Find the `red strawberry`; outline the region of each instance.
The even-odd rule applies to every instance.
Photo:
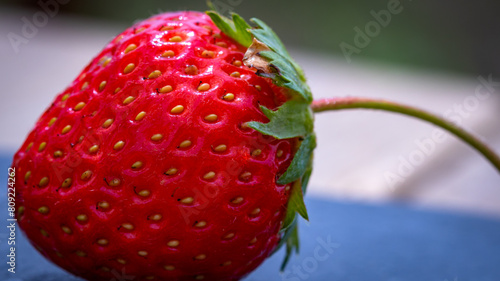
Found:
[[[262,71],[258,63],[251,69],[242,63],[248,44],[248,33],[243,39],[221,33],[209,16],[195,11],[157,15],[128,29],[107,45],[68,88],[56,98],[39,120],[14,158],[13,165],[17,172],[18,217],[20,225],[34,246],[46,257],[69,272],[90,280],[110,280],[118,274],[134,276],[136,280],[238,280],[258,266],[278,245],[292,185],[304,172],[295,173],[283,184],[277,179],[288,170],[301,141],[308,136],[294,132],[280,139],[258,127],[271,123],[273,118],[265,108],[275,110],[282,106],[295,114],[299,104],[309,106],[307,102],[287,103],[291,98],[286,81],[279,81],[279,62],[275,66],[276,73]],[[300,185],[294,185],[295,192],[301,198]],[[309,116],[311,112],[307,109],[300,115]],[[307,149],[306,165],[311,154]]]

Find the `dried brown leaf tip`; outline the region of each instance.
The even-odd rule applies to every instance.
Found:
[[[252,43],[246,52],[242,61],[247,67],[256,69],[259,71],[266,73],[271,73],[272,71],[270,65],[266,59],[260,56],[260,52],[265,51],[270,51],[269,47],[260,41],[254,38]]]

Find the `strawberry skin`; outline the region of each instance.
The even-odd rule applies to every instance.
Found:
[[[134,280],[239,280],[258,266],[276,247],[281,238],[280,229],[285,215],[291,184],[279,185],[276,179],[286,171],[294,156],[298,143],[297,138],[280,140],[262,134],[245,126],[249,121],[268,122],[259,106],[275,109],[287,100],[283,92],[268,79],[259,76],[241,62],[246,49],[221,33],[207,15],[196,12],[162,13],[130,28],[110,42],[66,90],[58,96],[40,118],[12,161],[16,170],[18,218],[21,227],[33,245],[46,257],[69,272],[90,280],[110,280],[133,276]]]

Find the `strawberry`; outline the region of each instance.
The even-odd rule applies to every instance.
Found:
[[[21,227],[33,245],[48,259],[68,271],[89,280],[110,280],[122,273],[140,280],[238,280],[253,270],[281,245],[286,243],[289,254],[296,245],[296,212],[307,218],[301,197],[311,171],[310,160],[314,144],[310,94],[301,70],[291,59],[279,40],[265,24],[255,19],[258,28],[253,29],[236,14],[232,20],[214,13],[179,12],[162,14],[141,22],[126,30],[109,43],[53,102],[40,118],[12,161],[16,171],[17,216]]]

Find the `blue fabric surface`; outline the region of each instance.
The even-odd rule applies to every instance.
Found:
[[[260,268],[244,280],[246,281],[266,281],[275,280],[356,281],[360,280],[409,281],[496,281],[500,280],[500,220],[440,212],[418,211],[405,206],[393,205],[376,206],[314,199],[306,199],[311,220],[309,223],[301,222],[300,228],[301,254],[292,258],[284,274],[280,274],[278,270],[284,254],[282,250],[266,261]],[[5,186],[10,157],[0,157],[0,179],[4,192],[0,192],[0,253],[2,257],[0,269],[0,280],[52,281],[59,280],[79,280],[48,262],[30,246],[18,229],[16,239],[16,274],[7,273],[8,236]]]

